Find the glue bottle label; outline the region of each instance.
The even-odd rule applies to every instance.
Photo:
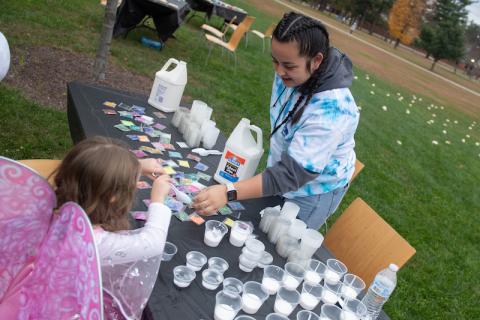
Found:
[[[226,160],[224,169],[219,171],[219,175],[225,179],[231,182],[235,182],[239,181],[238,172],[243,165],[244,165],[246,160],[240,156],[236,155],[230,151],[227,151],[225,155],[225,160]]]
[[[155,98],[158,103],[163,103],[164,97],[166,93],[167,89],[167,87],[159,83],[157,87],[156,93],[155,94]]]

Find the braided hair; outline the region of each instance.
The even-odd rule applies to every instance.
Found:
[[[290,12],[285,14],[276,27],[272,35],[275,40],[284,43],[294,41],[298,43],[300,51],[298,55],[309,58],[307,67],[310,71],[311,61],[319,52],[323,55],[323,60],[319,68],[314,71],[306,82],[299,86],[298,90],[301,95],[296,102],[294,106],[285,119],[285,123],[291,119],[293,124],[299,121],[303,113],[305,107],[309,102],[315,92],[315,89],[320,85],[321,77],[327,63],[329,47],[329,35],[324,25],[319,21],[295,12]]]

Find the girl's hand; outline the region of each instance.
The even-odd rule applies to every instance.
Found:
[[[171,177],[165,174],[160,176],[155,179],[152,186],[151,197],[151,201],[153,202],[157,202],[164,203],[165,198],[169,193],[170,189],[170,185],[172,181]]]
[[[193,199],[193,207],[197,213],[204,215],[211,215],[216,213],[219,209],[227,204],[227,189],[225,185],[215,185],[204,189]]]
[[[162,164],[163,160],[161,159],[148,158],[144,159],[140,159],[139,161],[141,166],[141,174],[145,176],[147,176],[152,179],[165,173],[164,168],[163,170]]]

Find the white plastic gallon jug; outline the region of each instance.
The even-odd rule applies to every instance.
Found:
[[[255,173],[256,169],[263,154],[263,145],[262,130],[258,127],[250,124],[250,120],[243,118],[238,124],[231,134],[227,141],[218,167],[214,177],[217,182],[222,183],[235,182],[252,177]],[[256,141],[252,135],[252,131],[256,133]]]
[[[158,73],[156,73],[154,83],[148,101],[149,104],[162,111],[167,112],[173,112],[178,109],[187,81],[187,73],[186,62],[177,60],[171,57]],[[172,64],[176,65],[172,70],[168,71],[167,70]]]

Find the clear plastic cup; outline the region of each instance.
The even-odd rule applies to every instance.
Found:
[[[212,269],[217,271],[221,273],[222,274],[229,268],[229,264],[228,263],[225,259],[218,257],[212,257],[208,259],[208,263],[209,269]]]
[[[266,316],[265,320],[289,320],[289,318],[281,314],[277,313],[271,313]]]
[[[191,117],[190,113],[185,113],[181,118],[178,128],[179,131],[182,135],[185,134],[186,130],[186,128],[190,125],[191,121]]]
[[[244,284],[243,292],[242,297],[242,310],[246,313],[251,314],[255,314],[260,308],[264,302],[270,295],[262,289],[261,283],[253,281],[249,281]]]
[[[182,266],[177,266],[173,269],[174,279],[174,284],[179,287],[182,288],[188,287],[195,278],[196,277],[196,273],[191,269],[186,266],[180,265]]]
[[[195,148],[199,146],[202,137],[201,134],[200,127],[199,125],[195,123],[191,123],[185,130],[184,137],[185,141],[190,148]]]
[[[291,262],[287,262],[284,267],[285,271],[284,277],[283,280],[283,286],[290,290],[293,290],[297,288],[303,280],[305,274],[305,270],[301,265]]]
[[[268,238],[271,243],[276,244],[277,242],[282,236],[283,235],[287,233],[289,228],[291,224],[291,221],[287,218],[283,216],[280,215],[279,217],[275,219],[270,228],[268,234]]]
[[[344,274],[347,272],[347,267],[340,261],[336,259],[328,259],[326,264],[327,268],[326,268],[324,277],[325,279],[325,283],[331,284],[335,284],[339,282]]]
[[[299,211],[300,211],[300,207],[295,203],[294,202],[286,201],[283,205],[281,211],[281,215],[289,219],[290,220],[292,220],[296,218]]]
[[[249,249],[250,248],[244,247],[242,249],[242,254],[247,258],[251,260],[258,261],[259,261],[263,254],[263,252],[254,252]]]
[[[186,265],[194,271],[200,271],[207,261],[207,257],[203,254],[201,252],[195,251],[191,251],[186,254]]]
[[[276,244],[275,250],[281,257],[286,258],[290,253],[299,248],[299,244],[298,240],[287,233],[280,237]]]
[[[367,313],[367,309],[364,303],[357,299],[348,299],[344,301],[343,305],[342,316],[342,320],[358,320],[363,319],[366,317]]]
[[[183,107],[179,107],[175,112],[172,118],[172,120],[171,122],[174,127],[178,127],[180,125],[182,117],[190,112],[189,109]]]
[[[225,278],[223,282],[223,290],[230,290],[238,294],[241,294],[243,290],[243,282],[236,278],[230,277],[229,278]]]
[[[300,300],[300,293],[296,290],[289,290],[284,287],[282,287],[278,290],[274,306],[275,313],[279,313],[288,317],[298,304]]]
[[[246,315],[242,315],[238,316],[234,319],[237,320],[256,320],[256,319],[250,316]]]
[[[239,247],[243,246],[245,242],[253,231],[251,225],[245,222],[237,220],[238,221],[235,221],[232,227],[229,240],[231,244],[237,247]]]
[[[251,238],[248,238],[245,243],[245,247],[249,249],[251,251],[257,253],[262,253],[265,249],[265,245],[259,240]]]
[[[193,100],[191,110],[192,121],[199,123],[197,124],[201,124],[204,117],[202,115],[208,107],[208,105],[204,102],[200,100]],[[210,117],[207,115],[209,120]]]
[[[307,229],[307,226],[305,222],[299,219],[294,219],[288,231],[288,234],[294,238],[298,240],[300,240]]]
[[[303,282],[302,292],[300,296],[300,304],[304,310],[313,310],[318,304],[322,298],[322,295],[323,287],[319,284],[310,285],[310,284]]]
[[[302,235],[301,242],[300,246],[302,246],[300,250],[311,257],[318,249],[322,245],[324,238],[322,234],[316,230],[308,228],[309,229],[306,229]]]
[[[320,319],[323,320],[342,320],[342,309],[341,309],[335,305],[329,304],[323,304],[321,308]]]
[[[283,269],[277,266],[273,265],[269,265],[264,268],[264,272],[262,280],[262,287],[264,291],[271,295],[276,294],[279,289],[281,286],[285,272]]]
[[[296,318],[298,320],[319,320],[320,318],[318,315],[310,311],[306,310],[302,310],[297,313]]]
[[[209,290],[214,290],[222,283],[224,279],[223,275],[219,271],[211,269],[207,269],[202,272],[202,283],[203,287]]]
[[[275,208],[268,207],[266,208],[265,208],[260,222],[259,227],[264,233],[268,233],[268,232],[273,221],[280,215],[280,211]]]
[[[177,248],[173,243],[169,242],[165,242],[164,250],[162,256],[162,261],[170,261],[174,256],[177,252]]]
[[[226,291],[222,290],[216,294],[216,303],[214,311],[214,320],[233,320],[241,308],[242,302],[240,295],[230,291]]]
[[[239,267],[242,271],[246,272],[250,272],[257,266],[260,255],[257,260],[253,260],[249,258],[243,252],[239,257]]]
[[[352,299],[356,298],[361,291],[366,288],[365,282],[359,277],[353,274],[349,273],[347,273],[346,275],[345,273],[342,283],[341,294],[343,298],[348,299]]]
[[[296,249],[298,250],[293,250],[289,255],[287,261],[296,263],[306,268],[310,259],[311,259],[311,255],[310,254],[306,254],[300,249]]]
[[[210,220],[205,223],[204,243],[208,246],[213,247],[217,247],[223,238],[228,232],[228,227],[222,222],[214,220]]]
[[[306,266],[306,270],[305,274],[304,281],[310,284],[319,284],[323,278],[325,273],[326,267],[326,265],[320,261],[315,259],[310,259],[307,264]]]
[[[264,251],[259,261],[257,266],[260,268],[264,268],[269,265],[273,262],[273,256],[269,253],[266,251]]]
[[[333,304],[338,303],[336,302],[339,301],[340,294],[341,284],[342,283],[332,284],[325,283],[323,287],[322,294],[322,301],[327,304]]]

